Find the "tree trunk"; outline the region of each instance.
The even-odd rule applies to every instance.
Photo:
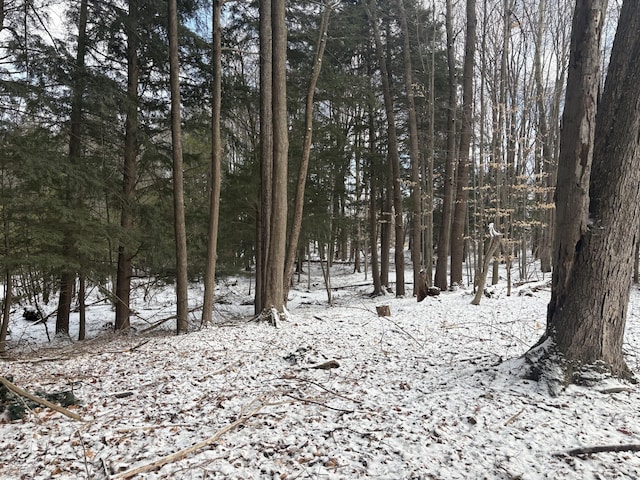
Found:
[[[207,257],[204,281],[204,292],[202,318],[202,324],[206,325],[212,323],[215,286],[215,276],[216,268],[220,202],[222,167],[221,111],[221,82],[222,70],[221,59],[222,55],[221,38],[221,12],[222,0],[213,0],[212,19],[212,62],[213,70],[211,131],[212,144],[211,157],[211,175],[210,179],[211,187],[209,193],[209,218],[207,240]]]
[[[478,268],[477,275],[477,289],[474,298],[471,303],[474,305],[479,305],[483,294],[484,294],[484,287],[485,287],[491,260],[500,247],[500,237],[496,235],[491,235],[489,243],[483,257],[484,257],[481,268]]]
[[[446,21],[449,82],[449,99],[447,119],[448,124],[447,141],[447,153],[445,169],[443,206],[438,243],[436,270],[434,284],[443,291],[447,289],[448,260],[451,236],[451,225],[455,184],[454,173],[454,165],[456,154],[456,121],[457,99],[457,80],[455,60],[453,24],[452,0],[446,0]]]
[[[86,33],[88,4],[87,0],[82,0],[80,4],[80,12],[78,20],[78,36],[75,68],[72,89],[71,129],[69,143],[69,162],[72,168],[79,168],[82,146],[81,130],[82,124],[83,97],[86,83],[85,76]],[[77,262],[77,250],[73,236],[72,225],[66,224],[64,228],[64,238],[63,255],[68,261],[67,270],[62,273],[61,277],[59,301],[56,322],[56,333],[69,333],[69,319],[74,286],[77,272],[70,266]],[[67,198],[74,208],[79,206],[81,201],[73,185],[67,187],[74,192],[67,192]]]
[[[183,333],[188,330],[188,286],[187,263],[187,249],[184,198],[183,161],[181,119],[181,107],[179,73],[178,36],[178,21],[176,0],[168,0],[168,13],[170,68],[171,116],[173,171],[174,225],[176,249],[176,268],[177,334]]]
[[[433,286],[434,242],[434,223],[433,219],[434,199],[434,168],[435,146],[435,64],[437,28],[435,0],[432,6],[432,22],[433,26],[428,83],[429,87],[428,107],[428,111],[427,156],[426,164],[423,169],[425,199],[424,200],[424,238],[423,242],[424,254],[425,275],[427,286],[429,287]]]
[[[633,266],[631,261],[638,237],[635,227],[640,219],[640,147],[637,140],[640,135],[640,63],[628,61],[640,50],[640,12],[635,1],[624,0],[608,70],[604,91],[597,115],[590,189],[589,224],[577,243],[570,281],[557,284],[570,287],[562,297],[555,295],[557,302],[554,309],[551,304],[549,322],[554,331],[557,345],[567,361],[576,367],[602,361],[613,375],[625,377],[631,375],[623,359],[622,346]],[[599,33],[607,1],[596,3],[588,13]]]
[[[422,259],[422,248],[421,244],[422,236],[422,205],[420,177],[420,155],[416,111],[414,94],[413,67],[411,59],[411,47],[409,39],[409,30],[403,0],[398,0],[400,21],[403,34],[403,46],[405,73],[405,86],[407,94],[410,151],[411,165],[411,188],[412,220],[411,249],[413,269],[413,295],[417,296],[418,288],[422,281],[420,274],[423,266]]]
[[[463,71],[463,114],[461,130],[456,189],[456,198],[452,223],[451,244],[451,284],[462,284],[462,266],[464,255],[464,242],[467,213],[470,164],[469,157],[473,133],[473,83],[476,36],[476,5],[475,0],[467,0],[466,9],[467,20],[465,44],[465,55]]]
[[[273,49],[273,39],[271,15],[271,0],[260,0],[260,142],[260,202],[257,213],[256,264],[256,286],[255,313],[260,314],[266,306],[266,267],[268,254],[270,247],[270,229],[272,210],[273,154],[273,114],[272,110],[273,84],[273,67],[272,63]]]
[[[369,187],[370,191],[369,220],[369,224],[372,280],[374,289],[372,295],[377,296],[382,293],[382,286],[379,257],[378,252],[378,223],[377,206],[378,194],[377,189],[378,181],[376,159],[377,155],[374,115],[371,107],[368,116],[369,157]]]
[[[370,0],[368,12],[375,42],[377,55],[380,66],[387,125],[388,139],[388,155],[393,185],[392,189],[393,195],[393,215],[395,231],[395,249],[394,260],[396,271],[396,296],[405,296],[404,269],[404,232],[402,200],[402,189],[400,171],[400,165],[393,99],[391,89],[389,72],[377,23],[377,8],[375,0]]]
[[[138,80],[139,76],[138,57],[138,9],[137,0],[129,0],[129,11],[127,22],[127,90],[124,157],[123,170],[123,195],[121,215],[121,228],[123,233],[118,248],[118,262],[116,278],[115,331],[130,328],[130,298],[132,271],[133,250],[130,246],[126,234],[132,231],[135,225],[134,204],[136,200],[136,172],[138,117]]]
[[[6,346],[6,342],[10,320],[11,306],[13,299],[13,278],[11,272],[7,269],[5,272],[5,277],[4,294],[2,314],[2,322],[0,328],[0,357],[4,354]]]
[[[327,31],[331,12],[334,4],[326,3],[322,14],[315,55],[306,99],[305,114],[305,130],[300,168],[298,175],[293,217],[285,267],[285,278],[284,291],[286,296],[291,284],[299,239],[302,225],[305,189],[312,142],[313,116],[313,108],[316,85],[320,74],[323,57],[327,39]]]
[[[390,251],[391,243],[391,228],[392,224],[391,201],[391,191],[389,182],[387,182],[386,188],[382,188],[381,195],[380,232],[380,275],[381,285],[387,289],[389,288]],[[390,178],[389,174],[385,178]]]
[[[78,301],[79,307],[79,323],[78,340],[80,341],[85,340],[86,334],[86,280],[84,274],[81,273],[79,277]]]
[[[540,144],[536,147],[536,169],[541,188],[541,193],[537,194],[537,201],[542,209],[541,214],[540,240],[537,253],[540,260],[541,272],[546,273],[551,272],[551,236],[549,232],[553,226],[549,224],[550,215],[546,207],[547,197],[546,187],[547,183],[546,175],[550,174],[546,167],[552,163],[553,152],[547,120],[545,97],[545,92],[542,73],[542,40],[544,33],[546,0],[541,0],[538,7],[538,21],[535,48],[534,66],[536,90],[536,105],[538,117],[536,141]]]
[[[623,359],[622,346],[633,266],[631,259],[638,240],[637,230],[628,226],[638,224],[640,217],[640,147],[637,141],[640,131],[640,63],[629,61],[640,48],[640,13],[635,2],[624,0],[603,93],[595,121],[595,133],[592,129],[599,74],[599,41],[606,5],[604,0],[578,2],[575,12],[565,114],[560,162],[558,167],[556,259],[552,288],[552,300],[549,306],[547,330],[535,349],[529,352],[529,358],[546,358],[538,351],[559,352],[563,358],[564,376],[561,381],[576,382],[588,380],[585,370],[595,364],[598,371],[605,370],[616,376],[627,377],[630,373]],[[568,200],[574,207],[573,213],[560,206],[565,189],[573,191],[574,198]],[[571,113],[583,119],[582,131],[575,133],[579,127],[568,121]],[[593,159],[589,185],[585,186],[582,180],[588,173],[591,150]],[[535,372],[542,373],[544,365],[537,364]],[[591,199],[583,200],[585,187]],[[573,129],[575,142],[568,142]],[[569,239],[575,247],[570,253]]]
[[[271,223],[265,227],[271,228],[269,248],[267,252],[265,300],[266,317],[275,325],[277,319],[274,314],[285,315],[284,275],[286,246],[287,212],[287,179],[288,157],[288,123],[286,105],[286,69],[287,35],[285,19],[285,0],[272,0],[271,16],[273,40],[272,62],[273,66],[272,79],[273,156],[272,201]]]
[[[572,287],[573,279],[572,271],[582,238],[588,227],[589,183],[593,154],[598,91],[600,80],[600,40],[606,4],[606,0],[589,0],[576,3],[573,23],[570,59],[566,93],[558,170],[556,197],[556,237],[554,265],[552,280],[552,297],[548,309],[548,318],[553,319],[556,311]],[[550,335],[551,324],[546,328]]]

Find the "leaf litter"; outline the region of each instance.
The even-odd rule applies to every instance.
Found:
[[[370,286],[348,266],[335,265],[333,272],[333,306],[328,306],[324,287],[318,280],[308,291],[303,284],[292,290],[288,303],[291,319],[274,326],[249,321],[252,311],[249,281],[220,282],[214,325],[199,330],[194,312],[192,334],[174,336],[171,322],[141,332],[170,312],[173,290],[164,288],[139,301],[133,329],[126,334],[109,333],[112,311],[107,304],[94,304],[87,310],[89,339],[82,343],[56,337],[49,343],[43,326],[27,323],[16,313],[9,342],[10,360],[0,363],[2,375],[28,391],[72,392],[82,403],[68,408],[83,418],[81,423],[44,407],[31,408],[22,420],[0,424],[0,479],[92,478],[263,479],[547,479],[627,479],[640,477],[640,454],[632,451],[613,451],[571,456],[570,450],[598,446],[640,444],[640,397],[636,386],[612,382],[593,388],[571,386],[553,397],[537,383],[520,377],[521,355],[542,336],[550,293],[545,278],[525,283],[507,297],[504,279],[479,306],[471,305],[472,289],[463,287],[417,303],[414,298],[369,297]],[[625,352],[630,369],[640,375],[638,355],[640,294],[634,286],[627,321]],[[197,284],[190,291],[194,309],[202,290]],[[378,317],[375,306],[390,306],[391,316]]]

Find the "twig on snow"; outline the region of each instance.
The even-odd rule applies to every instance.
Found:
[[[91,476],[89,472],[89,469],[87,459],[87,453],[85,443],[81,433],[79,429],[76,432],[80,440],[83,452],[83,457],[85,470],[87,477],[87,479],[91,478]]]
[[[164,457],[156,461],[115,475],[112,479],[127,479],[139,474],[154,470],[168,464],[181,460],[190,454],[216,442],[225,434],[242,424],[255,415],[266,405],[262,404],[257,407],[248,413],[240,416],[237,420],[218,431],[215,435],[192,446],[179,451],[173,454]]]
[[[44,399],[34,395],[19,387],[18,387],[4,377],[0,376],[0,383],[4,384],[7,388],[19,396],[27,398],[41,405],[45,406],[65,415],[75,420],[83,421],[81,417],[78,415],[61,406],[56,405]]]
[[[355,410],[348,410],[332,407],[320,401],[310,398],[304,398],[298,397],[284,392],[284,396],[286,396],[300,402],[314,404],[322,406],[328,409],[344,413],[355,413]]]
[[[557,456],[569,455],[572,456],[587,455],[596,453],[615,452],[622,452],[629,451],[636,452],[640,451],[640,444],[623,444],[619,445],[606,445],[587,447],[573,449],[563,453],[554,454]]]
[[[151,339],[146,339],[148,340],[143,341],[132,347],[127,351],[132,352],[143,346],[151,341]]]
[[[525,408],[522,408],[520,411],[507,420],[504,424],[504,426],[507,426],[515,421],[525,410]]]
[[[410,333],[396,322],[393,320],[388,316],[382,316],[379,318],[383,318],[389,321],[395,325],[401,332],[405,334],[413,340],[418,346],[422,348],[424,344],[417,339]]]
[[[305,382],[316,386],[337,397],[338,397],[351,401],[355,403],[362,403],[362,401],[348,397],[328,388],[321,384],[307,379],[298,379],[299,381],[303,381]]]

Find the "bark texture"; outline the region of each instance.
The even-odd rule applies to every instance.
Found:
[[[593,154],[598,93],[598,88],[600,81],[600,42],[606,4],[606,0],[577,1],[574,15],[568,76],[559,159],[556,195],[556,224],[554,268],[552,279],[552,297],[549,305],[548,318],[552,319],[574,280],[572,272],[581,240],[587,229],[589,200],[589,183]]]
[[[182,333],[188,331],[188,286],[187,263],[187,249],[184,200],[184,185],[181,116],[181,103],[179,73],[178,38],[178,21],[176,0],[169,0],[168,9],[170,71],[171,111],[172,154],[173,160],[174,225],[176,249],[176,271],[177,333]]]
[[[403,0],[398,0],[400,21],[403,34],[403,55],[405,71],[405,85],[407,97],[409,132],[409,140],[411,164],[411,193],[412,215],[411,250],[413,268],[414,296],[418,295],[419,286],[421,282],[422,258],[422,221],[420,170],[420,154],[416,110],[415,103],[413,73],[413,66],[411,58],[411,47],[409,39],[409,32],[407,18]]]
[[[138,120],[138,81],[139,77],[138,56],[138,48],[139,40],[137,31],[138,17],[137,0],[130,0],[128,17],[126,22],[127,32],[127,95],[125,129],[125,138],[123,172],[123,201],[121,213],[121,222],[122,236],[124,237],[134,229],[135,220],[134,205],[135,201],[137,142]],[[127,329],[130,325],[130,299],[133,253],[127,238],[121,238],[118,249],[118,264],[116,278],[115,330]]]
[[[451,235],[451,227],[455,186],[456,130],[457,78],[455,60],[453,24],[453,11],[452,0],[447,0],[446,9],[447,53],[449,77],[449,102],[447,118],[448,127],[447,138],[447,157],[445,166],[444,193],[442,212],[438,242],[436,268],[434,284],[443,291],[448,289],[447,281]]]
[[[271,230],[266,266],[265,307],[272,313],[274,309],[279,313],[284,313],[285,309],[284,290],[284,275],[286,248],[287,212],[287,181],[288,159],[288,124],[286,104],[286,69],[287,35],[285,19],[285,0],[272,0],[271,16],[273,41],[272,102],[273,137],[272,213],[270,225],[264,225]],[[275,323],[276,317],[270,320]]]
[[[402,201],[402,190],[397,135],[395,123],[395,116],[389,71],[377,22],[377,9],[375,0],[370,0],[368,11],[372,27],[380,69],[387,123],[388,141],[388,158],[393,184],[392,188],[393,198],[393,216],[395,232],[395,247],[394,260],[396,271],[396,296],[404,296],[405,292],[404,271],[404,229]]]
[[[212,142],[209,202],[209,217],[207,241],[207,261],[204,280],[204,296],[203,301],[202,324],[206,325],[212,322],[215,285],[215,277],[217,254],[217,243],[218,237],[222,166],[221,110],[221,81],[222,71],[221,60],[222,56],[221,37],[221,12],[222,0],[214,0],[212,12],[213,40],[212,57],[213,73],[211,131]]]
[[[462,284],[462,268],[464,253],[464,237],[467,214],[469,179],[470,168],[469,155],[473,133],[473,86],[474,62],[476,39],[476,0],[467,0],[466,9],[467,23],[466,27],[465,54],[463,73],[463,109],[456,188],[456,198],[453,215],[451,239],[451,273],[450,278],[451,284]]]
[[[595,138],[590,188],[589,218],[578,224],[582,229],[577,239],[572,257],[570,275],[553,284],[554,291],[549,309],[547,332],[541,341],[552,340],[541,345],[553,345],[564,359],[565,381],[585,381],[584,369],[594,366],[617,376],[624,377],[631,375],[623,359],[622,345],[633,269],[633,253],[638,240],[638,229],[629,227],[639,223],[640,211],[640,63],[628,61],[640,50],[640,11],[635,3],[627,0],[623,5],[604,90],[596,121]],[[582,25],[579,15],[584,15],[582,22],[601,24],[606,2],[577,2],[591,4],[586,13],[576,9],[577,25]],[[558,225],[557,237],[576,233],[564,232]],[[559,169],[558,191],[566,186],[560,181]],[[596,98],[584,97],[583,102],[588,103]]]
[[[629,373],[623,358],[622,346],[633,268],[632,257],[638,238],[637,229],[629,227],[638,224],[640,209],[640,63],[628,61],[640,50],[640,12],[635,2],[625,1],[623,6],[611,58],[601,105],[596,122],[595,144],[591,180],[590,223],[577,248],[571,291],[567,293],[561,309],[555,312],[551,325],[555,328],[558,347],[568,360],[582,364],[591,364],[601,360],[614,375],[625,376]]]

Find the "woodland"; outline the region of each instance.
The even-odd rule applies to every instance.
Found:
[[[585,478],[638,478],[638,391],[638,272],[640,207],[640,61],[640,15],[636,0],[326,0],[310,2],[298,0],[0,0],[0,271],[3,294],[0,335],[0,429],[0,477],[5,478]]]
[[[181,334],[213,323],[216,279],[242,273],[253,280],[254,316],[275,326],[289,317],[286,306],[291,287],[306,261],[321,262],[328,287],[333,262],[350,262],[355,272],[370,272],[372,295],[391,294],[402,298],[471,285],[478,304],[487,284],[497,284],[500,263],[523,280],[535,270],[553,276],[546,331],[529,353],[534,377],[562,384],[580,380],[583,367],[598,364],[617,377],[632,378],[621,352],[633,265],[637,266],[637,170],[638,91],[635,67],[626,61],[639,51],[638,18],[630,1],[460,0],[331,1],[112,1],[2,0],[0,7],[0,210],[2,214],[2,271],[4,292],[0,346],[5,351],[11,319],[27,306],[38,321],[54,320],[56,335],[69,335],[71,312],[79,311],[78,340],[86,338],[87,293],[96,290],[113,305],[115,331],[125,331],[131,327],[133,284],[141,278],[156,286],[175,285],[176,331]],[[202,284],[202,297],[189,303],[189,284]],[[565,371],[559,378],[552,372],[559,361]]]

